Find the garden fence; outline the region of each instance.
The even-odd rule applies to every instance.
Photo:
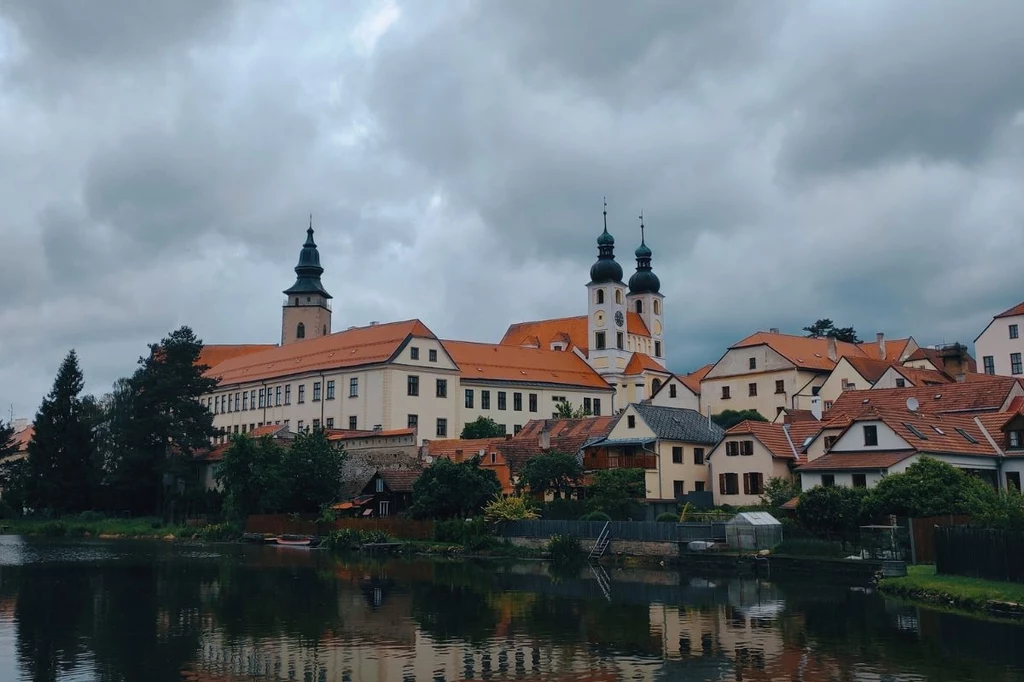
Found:
[[[611,521],[609,527],[611,539],[656,542],[687,542],[697,540],[725,540],[725,523],[687,523]],[[505,537],[548,538],[554,535],[565,535],[579,538],[596,539],[604,527],[606,521],[551,520],[530,520],[505,523],[500,526],[499,534]]]
[[[1024,532],[970,527],[949,526],[934,528],[936,563],[936,571],[941,574],[957,575],[991,580],[1024,583]]]

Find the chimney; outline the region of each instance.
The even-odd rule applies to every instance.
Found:
[[[885,337],[883,332],[876,332],[876,339],[879,351],[880,359],[884,360],[887,356],[886,351]]]
[[[512,440],[513,436],[513,434],[506,433],[503,438],[507,441]]]
[[[26,418],[18,418],[14,420],[12,425],[13,427],[14,433],[18,433],[29,427],[29,420]]]
[[[828,359],[833,362],[837,362],[838,360],[837,343],[835,337],[828,337],[827,342],[827,349]]]
[[[810,410],[813,416],[819,421],[822,419],[822,398],[819,396],[813,396],[810,400]]]
[[[546,451],[550,449],[550,430],[546,423],[539,435],[539,446],[542,451]]]
[[[774,328],[774,327],[769,329],[769,333],[775,334],[779,334],[780,332],[779,328]]]

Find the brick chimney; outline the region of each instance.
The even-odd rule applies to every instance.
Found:
[[[539,435],[539,446],[542,451],[546,451],[550,449],[550,429],[546,421]]]
[[[835,337],[828,337],[827,342],[827,352],[829,360],[836,362],[838,361],[837,343]]]
[[[883,332],[876,332],[876,340],[878,347],[880,359],[886,359],[886,348],[885,337]]]

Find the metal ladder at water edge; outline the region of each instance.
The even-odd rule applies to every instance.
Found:
[[[601,531],[588,557],[591,560],[598,559],[603,556],[610,542],[610,522],[606,522]]]

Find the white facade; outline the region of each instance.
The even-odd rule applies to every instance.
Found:
[[[690,409],[700,412],[700,403],[699,396],[688,387],[676,376],[671,376],[650,398],[649,403],[657,406]]]
[[[1010,376],[1018,376],[1024,374],[1024,327],[1024,314],[995,317],[975,341],[975,354],[980,372]]]

